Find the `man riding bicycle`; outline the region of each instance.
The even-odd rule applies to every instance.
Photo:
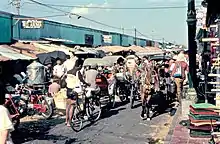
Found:
[[[68,127],[70,127],[70,123],[73,116],[74,105],[76,104],[77,95],[82,91],[81,83],[83,83],[85,85],[90,86],[90,84],[85,82],[82,75],[80,71],[81,67],[77,67],[75,66],[72,70],[68,71],[66,75],[66,79],[67,95],[67,101],[66,118],[66,122],[65,122]]]
[[[96,92],[100,90],[97,84],[96,83],[96,79],[99,74],[99,72],[97,70],[97,65],[92,65],[89,70],[88,69],[85,73],[85,80],[86,82],[91,84],[89,88],[94,89],[92,90]]]

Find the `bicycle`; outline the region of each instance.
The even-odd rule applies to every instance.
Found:
[[[20,120],[21,116],[23,113],[26,107],[26,106],[25,102],[21,100],[21,95],[19,94],[6,94],[5,97],[5,102],[4,106],[8,109],[10,116],[12,120],[13,125],[15,129],[15,131],[18,127],[20,123]]]
[[[79,132],[83,127],[83,122],[86,121],[94,122],[98,120],[100,118],[102,110],[101,105],[100,99],[98,95],[98,92],[100,91],[96,91],[93,89],[89,88],[85,88],[85,86],[83,86],[83,90],[82,94],[79,94],[76,99],[76,102],[74,106],[73,112],[73,116],[70,124],[72,129],[76,132]],[[97,111],[95,114],[94,111],[97,110]],[[67,110],[70,111],[70,110],[71,109]]]

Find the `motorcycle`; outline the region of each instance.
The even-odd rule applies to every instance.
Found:
[[[33,90],[25,87],[22,85],[17,85],[16,88],[16,92],[13,94],[6,94],[5,97],[5,103],[4,105],[8,110],[10,114],[11,119],[15,129],[17,129],[20,123],[20,119],[28,115],[28,116],[32,116],[36,114],[40,114],[41,115],[45,118],[48,119],[52,117],[54,112],[54,108],[53,105],[47,94],[42,93],[42,91]]]
[[[24,94],[21,96],[21,100],[25,102],[26,106],[23,113],[26,115],[32,116],[36,114],[42,115],[44,118],[49,119],[53,116],[54,110],[53,104],[51,99],[50,99],[48,94],[45,93],[41,90],[35,90],[25,87],[23,87],[22,90]]]

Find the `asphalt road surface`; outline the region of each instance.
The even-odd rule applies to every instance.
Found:
[[[166,136],[168,132],[172,118],[166,113],[155,117],[150,121],[144,121],[140,119],[140,114],[141,108],[140,106],[130,110],[129,104],[127,104],[108,111],[104,111],[102,118],[94,124],[86,123],[84,125],[84,129],[76,134],[71,128],[64,126],[64,118],[56,118],[49,120],[40,120],[25,122],[21,123],[20,127],[18,132],[13,133],[13,139],[15,144],[52,144],[56,143],[57,144],[100,144],[149,144],[147,143],[155,144],[159,144]]]

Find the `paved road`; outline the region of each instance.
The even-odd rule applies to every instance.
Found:
[[[93,125],[85,124],[85,128],[81,132],[77,133],[72,130],[64,125],[64,119],[53,119],[48,121],[44,120],[40,120],[33,122],[28,122],[22,123],[19,132],[13,135],[16,144],[24,143],[27,144],[55,144],[53,143],[62,144],[72,144],[70,143],[79,144],[134,144],[138,144],[157,143],[158,139],[163,139],[166,135],[168,133],[169,125],[172,119],[168,114],[163,114],[158,116],[154,118],[150,121],[142,121],[139,116],[141,107],[138,107],[131,110],[128,104],[127,105],[121,106],[106,112],[104,114],[100,120]]]

